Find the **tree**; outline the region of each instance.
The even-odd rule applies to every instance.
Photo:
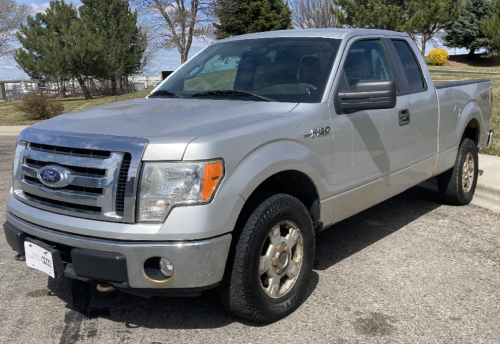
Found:
[[[122,80],[121,76],[126,76],[134,74],[141,70],[144,61],[142,60],[147,42],[146,37],[137,23],[137,11],[132,12],[128,2],[120,0],[82,0],[83,5],[79,9],[81,21],[85,24],[86,28],[95,39],[95,44],[101,49],[101,59],[96,74],[97,77],[110,80],[112,85],[112,95],[116,94],[117,84],[117,80]]]
[[[218,20],[218,23],[214,23],[215,31],[215,38],[220,39],[232,36],[250,33],[288,29],[292,28],[291,9],[281,0],[216,0],[214,6],[214,13]]]
[[[292,9],[292,22],[295,27],[303,29],[312,28],[332,28],[336,27],[338,22],[336,17],[331,9],[331,1],[327,0],[293,0],[289,3]]]
[[[334,4],[338,6],[334,11],[341,25],[353,26],[363,28],[380,29],[407,32],[420,49],[422,55],[425,55],[426,44],[444,28],[448,23],[456,20],[460,14],[464,6],[464,0],[334,0]]]
[[[96,41],[84,24],[78,17],[78,11],[74,6],[63,1],[52,1],[45,13],[38,13],[33,17],[28,17],[26,25],[22,25],[17,35],[22,47],[15,51],[15,59],[18,64],[30,77],[45,80],[50,80],[54,78],[61,80],[67,80],[72,77],[77,79],[87,100],[92,98],[85,84],[96,72],[100,67],[100,62],[102,58],[102,51]]]
[[[485,20],[482,29],[485,34],[489,39],[489,41],[494,48],[498,50],[500,49],[500,0],[497,0],[493,6],[493,15],[489,18]]]
[[[209,33],[210,29],[208,24],[210,12],[210,0],[131,0],[140,10],[149,15],[151,25],[149,26],[150,35],[150,39],[155,41],[161,47],[169,49],[176,47],[181,55],[181,64],[187,61],[188,55],[193,42],[193,38],[201,38],[206,37]]]
[[[466,3],[465,8],[456,21],[449,23],[446,28],[446,34],[443,38],[446,46],[451,47],[465,48],[469,49],[468,60],[472,59],[475,51],[481,48],[491,46],[488,39],[481,29],[485,20],[493,15],[493,5],[492,0],[467,0]]]
[[[410,18],[407,24],[407,31],[420,49],[423,57],[426,50],[426,43],[444,29],[449,22],[455,21],[463,10],[465,5],[463,0],[415,0],[410,2],[409,10]]]
[[[22,23],[25,21],[29,11],[28,7],[24,5],[17,5],[14,0],[0,0],[0,58],[10,55],[14,52],[13,41],[16,36],[16,33]]]
[[[388,30],[404,32],[406,23],[408,19],[408,7],[410,1],[406,0],[333,0],[333,3],[337,6],[331,9],[337,17],[340,24],[345,26],[363,28]]]

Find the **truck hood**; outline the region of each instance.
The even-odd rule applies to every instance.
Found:
[[[32,126],[31,128],[63,132],[146,138],[149,142],[145,155],[145,160],[181,160],[187,144],[197,137],[233,128],[291,111],[298,104],[292,103],[242,101],[234,100],[180,99],[139,99],[95,107],[59,116]],[[161,150],[161,156],[157,156]]]

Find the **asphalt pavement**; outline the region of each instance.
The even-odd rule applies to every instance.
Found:
[[[421,188],[413,188],[317,234],[317,251],[313,275],[308,290],[308,298],[297,311],[285,319],[266,326],[260,326],[238,319],[227,312],[218,301],[215,292],[207,292],[200,297],[146,299],[118,292],[103,294],[84,283],[67,279],[53,279],[14,260],[14,253],[0,236],[0,343],[303,343],[500,343],[500,214],[474,205],[459,207],[442,205],[436,192]],[[4,222],[5,204],[11,184],[11,167],[16,137],[0,137],[0,218]]]

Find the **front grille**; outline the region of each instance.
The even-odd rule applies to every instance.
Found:
[[[106,159],[111,155],[111,151],[106,151],[86,149],[56,146],[52,145],[33,143],[29,143],[29,149],[43,152],[56,153],[72,156],[77,156],[95,158],[99,158]]]
[[[30,199],[37,201],[42,204],[57,206],[71,210],[83,211],[94,212],[101,212],[101,208],[100,207],[96,207],[84,205],[80,205],[69,202],[67,202],[59,201],[38,196],[25,192],[25,195]]]
[[[71,166],[64,164],[58,164],[58,165],[66,167],[77,173],[82,174],[89,176],[105,176],[106,174],[106,170],[104,169],[100,169],[84,167],[75,166]],[[51,162],[46,162],[29,159],[25,159],[25,164],[32,167],[39,168],[52,164]]]
[[[84,193],[86,193],[103,194],[103,188],[95,188],[82,186],[74,185],[69,185],[62,188],[57,189],[60,190],[67,190],[76,191]],[[24,180],[32,184],[38,185],[43,188],[43,184],[36,178],[24,175]]]
[[[116,213],[121,216],[124,212],[125,196],[126,186],[128,174],[131,162],[131,155],[128,153],[126,153],[123,158],[118,179],[116,197]]]
[[[125,207],[125,193],[128,174],[132,158],[131,154],[127,152],[115,152],[104,150],[73,148],[29,142],[26,146],[22,160],[21,172],[20,193],[16,190],[16,194],[33,205],[44,209],[71,215],[84,216],[91,215],[98,218],[109,218],[115,220],[119,219],[124,215]],[[48,165],[64,168],[65,182],[63,187],[50,187],[41,182],[39,178],[40,169]]]

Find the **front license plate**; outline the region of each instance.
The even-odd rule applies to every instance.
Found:
[[[55,278],[55,275],[52,254],[48,251],[41,247],[37,245],[27,241],[24,242],[25,251],[26,263],[28,267],[36,269],[41,271],[45,273],[54,278]]]

